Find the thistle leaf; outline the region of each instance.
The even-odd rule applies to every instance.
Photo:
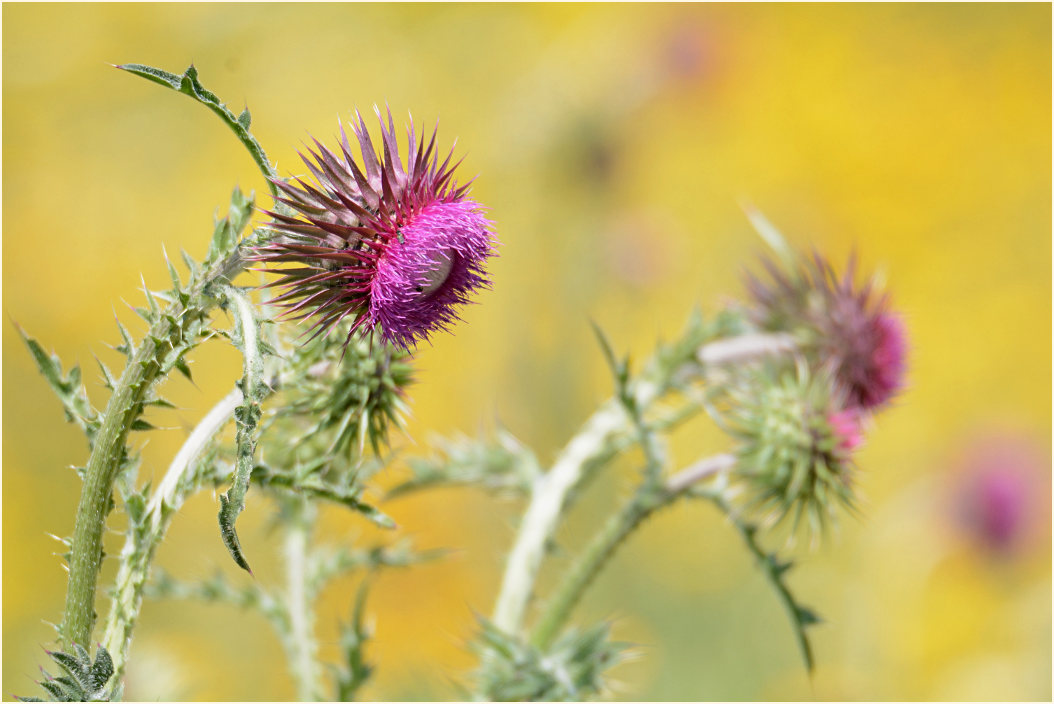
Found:
[[[776,592],[791,618],[793,628],[807,671],[811,674],[814,668],[814,659],[811,645],[805,628],[823,622],[813,610],[799,604],[785,581],[785,576],[794,563],[781,561],[775,553],[766,552],[757,540],[757,526],[742,520],[730,502],[721,491],[704,490],[693,494],[708,499],[723,511],[739,532],[747,547],[757,560],[764,574]]]
[[[192,64],[181,76],[152,67],[139,64],[124,64],[115,67],[185,94],[203,104],[220,117],[237,136],[249,152],[260,170],[267,179],[273,196],[278,196],[279,192],[270,180],[278,178],[278,174],[268,160],[263,149],[249,130],[250,119],[248,110],[243,111],[241,116],[237,116],[213,93],[205,88],[198,79],[197,70]]]
[[[363,654],[365,645],[371,634],[369,630],[364,624],[365,602],[368,591],[369,581],[364,581],[360,586],[354,604],[351,624],[341,624],[339,644],[343,661],[339,667],[335,667],[336,701],[354,701],[358,691],[371,676],[374,670],[373,666],[366,662]]]
[[[208,261],[215,261],[232,251],[238,241],[240,235],[247,225],[252,215],[253,201],[252,196],[243,193],[236,187],[232,193],[227,216],[216,221],[213,235],[207,257]]]
[[[74,653],[54,652],[47,653],[66,675],[54,677],[45,672],[45,680],[39,683],[52,697],[52,701],[76,702],[110,701],[110,693],[106,691],[106,686],[114,671],[112,658],[104,647],[99,646],[94,663],[86,650],[78,644],[74,644]],[[37,698],[15,696],[20,701],[44,701]]]
[[[20,335],[27,346],[39,370],[62,404],[68,420],[79,426],[85,434],[91,447],[99,427],[98,412],[93,408],[88,399],[86,390],[81,382],[81,372],[78,366],[72,367],[67,375],[63,376],[61,362],[56,354],[47,354],[38,341],[28,335],[21,327],[16,325]]]
[[[221,496],[221,509],[218,517],[223,541],[235,562],[252,575],[251,570],[244,556],[235,527],[236,519],[244,507],[253,467],[257,431],[261,414],[260,403],[266,392],[262,382],[263,362],[259,344],[259,329],[252,304],[242,292],[234,287],[227,287],[225,294],[228,305],[233,309],[235,325],[231,338],[242,353],[244,360],[244,373],[240,384],[243,395],[243,404],[235,409],[237,458],[231,487],[225,495]]]

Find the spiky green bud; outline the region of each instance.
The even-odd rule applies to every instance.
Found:
[[[777,523],[792,515],[794,528],[798,528],[804,516],[813,535],[822,531],[837,506],[853,507],[851,450],[861,441],[857,416],[845,411],[830,382],[825,376],[812,376],[803,363],[791,368],[762,370],[748,377],[732,392],[733,406],[730,416],[732,433],[739,440],[737,473],[746,485],[750,496],[748,507],[762,512],[769,523]]]

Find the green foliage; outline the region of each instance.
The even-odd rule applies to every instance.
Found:
[[[795,598],[786,581],[786,576],[793,566],[794,562],[782,560],[776,552],[767,552],[758,541],[758,526],[742,519],[725,494],[721,487],[692,490],[691,495],[709,500],[725,513],[742,537],[747,547],[756,559],[764,575],[776,592],[787,611],[807,670],[811,673],[814,667],[814,656],[806,628],[822,622],[819,616],[809,608],[802,605]]]
[[[662,470],[665,463],[665,455],[657,434],[645,422],[641,405],[630,387],[630,359],[628,355],[621,360],[617,359],[609,342],[598,325],[593,322],[593,328],[615,382],[616,398],[630,419],[636,432],[638,442],[645,456],[644,475],[651,484],[656,485],[660,480]]]
[[[478,441],[465,437],[450,439],[439,438],[432,443],[438,452],[429,458],[413,458],[407,461],[413,476],[391,488],[386,495],[388,499],[428,488],[460,485],[475,486],[498,494],[520,496],[528,494],[532,484],[542,471],[533,452],[504,429],[499,429],[494,439],[489,441]]]
[[[48,651],[48,655],[65,674],[55,678],[44,671],[45,679],[37,683],[46,690],[49,696],[47,700],[31,697],[14,697],[20,701],[93,702],[111,700],[105,687],[114,671],[110,655],[105,648],[99,646],[94,663],[88,652],[78,644],[74,644],[72,653]]]
[[[81,379],[80,366],[74,365],[65,376],[62,371],[61,361],[56,354],[47,354],[38,341],[28,335],[21,327],[16,325],[19,333],[34,359],[39,370],[62,404],[68,421],[76,424],[86,434],[90,447],[93,443],[100,424],[99,413],[92,407]]]
[[[364,623],[365,604],[369,583],[364,581],[358,591],[353,610],[351,622],[340,625],[339,647],[341,654],[341,662],[337,665],[331,665],[335,686],[335,701],[354,701],[357,693],[373,674],[374,666],[366,662],[364,655],[365,644],[372,635],[371,630]]]
[[[327,463],[327,458],[319,458],[307,463],[298,463],[288,470],[272,465],[257,462],[252,472],[251,481],[265,488],[289,491],[317,500],[323,500],[333,502],[360,513],[369,520],[380,527],[388,529],[396,527],[395,521],[375,507],[361,500],[362,488],[358,483],[355,476],[345,472],[336,472],[334,478],[323,471]]]
[[[414,382],[408,352],[354,334],[348,340],[342,328],[295,347],[289,369],[298,382],[289,388],[284,398],[283,417],[294,422],[297,426],[286,431],[298,433],[291,439],[291,446],[300,447],[310,442],[322,457],[362,455],[367,441],[375,454],[381,453],[391,429],[401,427],[408,409],[404,400],[406,389]]]
[[[160,69],[139,64],[124,64],[115,67],[185,94],[203,104],[220,117],[236,135],[250,153],[263,175],[269,179],[278,179],[277,173],[267,158],[262,147],[248,129],[252,118],[247,108],[237,115],[226,106],[217,96],[202,85],[198,78],[197,70],[192,64],[181,76]],[[272,194],[277,197],[279,191],[269,182]]]
[[[253,212],[253,197],[243,193],[236,187],[232,193],[227,217],[216,219],[206,261],[210,263],[218,261],[232,251],[238,243],[240,234],[249,223]],[[193,272],[196,268],[192,258],[184,253],[184,260]]]
[[[253,467],[256,442],[256,433],[261,415],[260,404],[266,393],[263,383],[263,359],[255,311],[248,298],[236,288],[230,286],[227,290],[227,300],[236,323],[230,338],[244,356],[244,375],[239,383],[244,401],[235,411],[236,433],[236,462],[232,484],[228,492],[220,497],[221,507],[218,518],[224,543],[235,562],[252,575],[252,571],[245,558],[235,527],[235,521],[244,507]]]
[[[477,677],[478,691],[486,701],[580,701],[598,698],[605,691],[605,672],[626,658],[630,644],[610,641],[610,625],[604,623],[586,630],[569,630],[544,652],[505,633],[484,619],[479,618],[481,631],[475,645],[483,665]]]

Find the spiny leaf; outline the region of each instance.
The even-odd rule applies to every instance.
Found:
[[[173,286],[172,292],[178,294],[182,287],[182,283],[175,267],[167,255],[167,251],[163,248],[163,254]]]
[[[190,381],[193,382],[192,374],[188,364],[182,357],[178,357],[173,363],[174,367]]]
[[[263,362],[259,347],[259,329],[252,304],[244,294],[235,287],[230,286],[225,289],[226,300],[233,310],[235,326],[232,336],[244,356],[244,373],[240,384],[243,395],[243,404],[235,409],[237,457],[232,485],[226,494],[221,497],[221,509],[219,517],[222,538],[230,553],[237,564],[252,574],[242,551],[235,527],[235,521],[243,509],[252,473],[257,430],[261,415],[260,402],[266,392],[262,383]]]
[[[775,590],[791,618],[793,628],[807,671],[811,674],[814,667],[814,659],[811,645],[806,632],[807,627],[821,622],[820,617],[810,609],[799,604],[783,578],[794,563],[780,561],[775,553],[767,553],[758,542],[756,525],[742,520],[730,502],[721,491],[701,490],[693,494],[708,499],[724,512],[743,538],[747,547],[757,560],[764,574]]]
[[[82,646],[74,644],[74,653],[48,652],[49,656],[67,675],[58,677],[54,677],[44,671],[45,680],[37,683],[50,694],[54,701],[74,702],[109,701],[109,693],[104,689],[114,671],[112,659],[106,649],[100,645],[93,664],[89,653]],[[15,696],[20,701],[43,701],[36,698]]]
[[[192,278],[196,276],[199,270],[198,264],[195,261],[186,250],[181,248],[180,253],[185,265],[190,273]]]
[[[209,261],[214,261],[230,252],[237,243],[239,236],[248,224],[252,214],[253,199],[251,195],[248,196],[236,187],[232,193],[227,216],[216,221],[213,235],[207,257]]]
[[[198,79],[197,69],[192,65],[181,76],[152,67],[139,64],[123,64],[115,67],[183,93],[203,104],[219,116],[238,137],[250,154],[268,181],[271,192],[276,198],[279,194],[278,190],[269,179],[277,179],[278,175],[267,158],[264,150],[249,131],[249,116],[247,110],[242,113],[244,121],[233,113],[215,94],[205,88]]]
[[[131,357],[135,350],[135,345],[131,336],[127,329],[118,320],[117,324],[123,343],[115,348],[115,349],[129,357]]]
[[[363,654],[365,645],[371,634],[364,624],[365,603],[369,582],[365,580],[360,586],[355,600],[351,623],[341,626],[339,643],[342,653],[342,663],[340,667],[335,668],[336,701],[354,701],[357,692],[371,676],[374,670],[373,666],[366,662]]]
[[[98,413],[91,405],[81,381],[81,372],[78,366],[72,367],[67,375],[63,376],[61,362],[56,354],[48,355],[38,341],[28,335],[21,327],[16,325],[20,335],[27,346],[39,370],[62,404],[68,420],[79,426],[86,435],[91,446],[98,429]]]
[[[129,430],[136,431],[144,431],[157,430],[156,426],[141,418],[137,418],[132,423]]]
[[[600,327],[594,321],[590,321],[609,367],[615,377],[618,394],[620,399],[625,399],[629,397],[626,391],[629,377],[629,359],[618,360],[615,355],[610,343]]]

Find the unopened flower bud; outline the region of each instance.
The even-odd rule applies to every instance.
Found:
[[[843,409],[825,376],[811,376],[803,364],[799,364],[794,370],[759,370],[730,394],[734,405],[730,413],[731,429],[740,442],[736,472],[746,483],[751,506],[766,514],[766,518],[775,524],[792,514],[795,528],[806,518],[810,529],[817,534],[838,505],[851,506],[853,501],[851,480],[852,466],[851,451],[860,444],[862,437],[858,413]]]

